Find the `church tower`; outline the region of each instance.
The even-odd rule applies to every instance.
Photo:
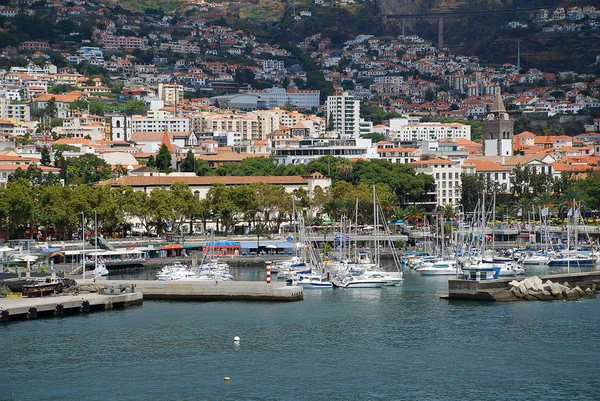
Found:
[[[512,156],[512,144],[514,132],[514,121],[510,119],[503,102],[501,95],[497,93],[492,106],[491,112],[483,119],[483,152],[484,156]]]

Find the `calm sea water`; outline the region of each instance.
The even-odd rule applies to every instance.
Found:
[[[408,273],[404,282],[396,288],[307,290],[304,301],[292,303],[215,302],[207,303],[145,302],[143,306],[57,319],[49,319],[0,325],[0,341],[3,359],[1,372],[0,400],[416,400],[600,400],[600,344],[599,335],[600,301],[495,303],[451,302],[438,298],[447,292],[447,277],[421,277],[415,273]],[[263,279],[262,269],[243,268],[235,273],[246,279]],[[234,345],[233,336],[241,336],[240,345]]]

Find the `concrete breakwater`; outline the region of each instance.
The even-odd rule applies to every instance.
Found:
[[[598,290],[597,284],[593,283],[583,288],[579,286],[572,287],[568,282],[561,284],[548,280],[544,283],[539,277],[533,276],[520,281],[514,280],[508,283],[509,291],[515,298],[525,300],[540,300],[544,301],[559,300],[575,300],[581,298],[589,298],[594,299]]]
[[[283,283],[274,282],[271,284],[255,281],[166,281],[134,280],[127,281],[118,280],[104,280],[93,283],[104,291],[105,295],[117,292],[134,284],[135,292],[142,292],[144,300],[200,301],[271,301],[275,302],[298,301],[303,299],[303,287],[287,286]],[[91,282],[87,279],[86,284]]]
[[[471,280],[455,279],[448,280],[449,293],[447,298],[451,300],[507,301],[532,300],[542,300],[546,301],[558,299],[574,300],[581,298],[595,298],[597,292],[600,288],[600,272],[589,272],[587,273],[576,273],[549,275],[519,279],[506,279],[475,281]]]

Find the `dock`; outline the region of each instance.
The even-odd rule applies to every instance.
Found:
[[[143,304],[143,298],[141,293],[120,293],[116,295],[104,295],[96,293],[74,294],[28,298],[0,298],[0,322],[7,322],[17,320],[35,319],[45,317],[60,317],[64,316],[123,307]]]
[[[513,301],[518,300],[508,292],[509,283],[514,280],[520,281],[527,278],[523,276],[480,281],[460,279],[448,279],[448,286],[449,292],[447,297],[442,297],[452,300],[498,301]],[[544,281],[549,280],[553,282],[560,283],[568,282],[571,287],[578,286],[582,288],[586,288],[594,286],[600,288],[600,272],[587,272],[583,273],[573,273],[542,275],[538,277]]]
[[[136,280],[100,280],[92,283],[102,289],[104,293],[109,295],[114,291],[134,285],[136,293],[143,293],[143,300],[201,301],[258,301],[287,302],[303,300],[303,288],[296,286],[288,286],[284,283],[274,282],[270,284],[256,281],[162,281]],[[85,284],[91,284],[91,280],[86,280]],[[77,280],[79,284],[83,284],[83,280]]]

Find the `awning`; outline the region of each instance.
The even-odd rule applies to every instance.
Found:
[[[164,250],[183,249],[183,246],[179,244],[167,244],[163,246],[160,248]]]

